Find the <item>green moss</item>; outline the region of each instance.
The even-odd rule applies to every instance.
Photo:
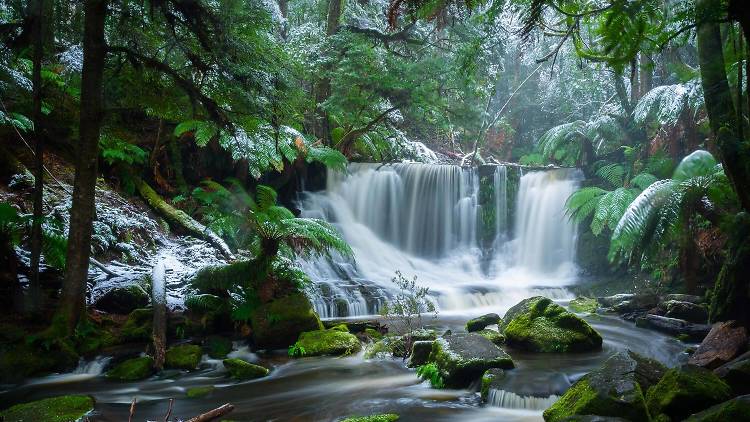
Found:
[[[348,333],[349,331],[349,329],[346,324],[339,324],[331,328],[329,329]]]
[[[378,415],[362,416],[358,416],[348,417],[340,422],[393,422],[399,420],[399,415],[395,414],[376,414]]]
[[[201,398],[209,395],[215,390],[215,386],[206,386],[202,387],[197,387],[189,388],[186,392],[186,396],[189,398]]]
[[[692,366],[670,369],[658,383],[647,392],[647,405],[651,415],[665,414],[674,419],[681,420],[696,412],[726,400],[731,397],[731,390],[728,385],[712,372],[703,368]]]
[[[693,415],[686,420],[686,422],[723,422],[730,421],[737,422],[750,420],[750,395],[745,395],[719,404],[699,413]]]
[[[481,382],[480,394],[483,401],[486,401],[493,383],[504,378],[504,370],[497,368],[493,368],[486,371],[485,372],[482,377]]]
[[[643,393],[639,385],[635,385],[638,406],[632,407],[626,403],[620,402],[616,396],[616,391],[611,391],[614,396],[603,396],[597,393],[586,376],[571,387],[562,397],[543,413],[544,418],[546,422],[557,422],[574,415],[592,415],[622,417],[631,420],[647,420],[647,415],[644,405]]]
[[[88,413],[92,411],[94,406],[94,400],[89,396],[71,395],[50,398],[22,404],[15,405],[8,409],[0,412],[0,419],[9,422],[29,422],[33,421],[56,422],[73,422],[78,420]]]
[[[357,352],[361,349],[361,345],[358,339],[353,334],[332,329],[330,330],[320,330],[303,332],[293,347],[299,350],[299,356],[344,355],[351,354]]]
[[[444,388],[445,384],[439,369],[434,363],[428,363],[417,368],[417,374],[421,379],[430,381],[431,387],[437,389]]]
[[[123,341],[130,342],[149,341],[151,338],[153,330],[153,309],[147,308],[137,309],[131,312],[121,330],[121,336]]]
[[[206,339],[204,343],[204,347],[207,353],[211,358],[218,359],[222,359],[226,357],[232,350],[232,344],[231,340],[225,337],[219,336],[211,336]]]
[[[489,329],[484,329],[479,331],[476,331],[476,333],[486,338],[492,342],[497,345],[502,345],[505,341],[505,336],[497,331]]]
[[[144,356],[127,360],[117,365],[106,373],[105,376],[110,379],[125,381],[131,381],[143,379],[148,377],[154,373],[153,366],[155,361],[149,356]]]
[[[382,339],[383,338],[383,334],[376,330],[371,328],[366,328],[364,331],[365,335],[371,339],[376,340]]]
[[[294,344],[301,333],[307,331],[322,330],[323,326],[318,316],[314,311],[311,304],[305,295],[301,293],[295,293],[283,298],[277,299],[256,309],[251,316],[251,323],[253,330],[253,338],[257,347],[261,349],[282,349]]]
[[[499,324],[501,320],[497,314],[491,313],[470,320],[467,322],[465,327],[467,332],[474,332],[482,330],[491,325]]]
[[[366,359],[381,358],[395,356],[405,356],[406,352],[406,347],[404,339],[400,336],[384,336],[383,338],[368,346],[365,352],[364,356]]]
[[[507,312],[512,316],[509,321],[507,314],[504,323],[504,334],[509,345],[534,352],[579,352],[600,349],[602,344],[602,337],[587,322],[544,297],[536,297],[525,300]]]
[[[482,376],[486,370],[493,368],[510,369],[514,367],[514,363],[509,355],[485,338],[475,333],[459,333],[437,339],[433,344],[433,348],[430,359],[438,368],[446,386],[452,388],[464,388]]]
[[[571,311],[578,313],[596,313],[598,306],[598,301],[593,298],[589,298],[580,296],[574,299],[569,302],[569,307]]]
[[[223,360],[223,364],[228,371],[231,377],[240,380],[256,379],[268,375],[269,369],[258,365],[252,364],[240,359],[233,358]]]
[[[170,368],[192,370],[196,368],[200,362],[202,355],[201,347],[196,345],[180,345],[169,348],[166,352],[165,359],[165,367]]]
[[[7,344],[0,349],[0,382],[15,382],[30,376],[62,371],[74,368],[78,362],[79,357],[71,347],[55,343],[51,345],[49,350],[45,350],[39,347],[25,343]]]

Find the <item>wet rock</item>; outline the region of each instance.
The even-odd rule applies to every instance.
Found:
[[[408,337],[412,342],[419,341],[429,341],[434,340],[438,337],[434,330],[431,330],[422,328],[422,329],[413,330],[413,331],[409,333]]]
[[[643,392],[648,390],[665,370],[664,366],[656,362],[629,351],[619,353],[609,358],[602,367],[591,372],[583,377],[570,387],[555,404],[544,412],[544,419],[548,422],[554,422],[566,420],[571,417],[583,415],[596,415],[602,417],[620,417],[634,421],[649,420],[646,408],[646,401]]]
[[[481,387],[480,392],[482,401],[486,402],[489,394],[489,391],[493,389],[498,390],[502,389],[501,382],[505,376],[505,370],[498,368],[493,368],[486,371],[483,375],[481,381]]]
[[[412,345],[412,350],[408,361],[407,366],[411,368],[417,367],[428,363],[429,359],[433,346],[434,341],[429,340],[427,341],[415,341]]]
[[[147,378],[154,373],[153,364],[154,366],[154,359],[148,356],[129,359],[117,365],[105,374],[106,378],[121,381],[133,381]]]
[[[526,299],[509,309],[499,327],[506,338],[506,343],[511,346],[525,350],[537,352],[578,352],[601,349],[602,337],[585,321],[574,314],[567,311],[547,298],[538,296]]]
[[[260,378],[268,375],[270,369],[257,365],[253,364],[237,358],[223,359],[223,364],[232,378],[240,380],[246,380]]]
[[[435,363],[447,388],[464,388],[475,380],[480,378],[485,371],[492,368],[510,369],[514,367],[514,363],[509,355],[483,336],[473,333],[458,333],[445,337],[439,338],[433,344],[433,348],[430,357],[430,361]]]
[[[663,311],[663,315],[667,317],[685,320],[694,323],[705,324],[708,320],[708,311],[705,306],[683,301],[669,300],[659,304],[658,308]]]
[[[93,305],[97,309],[106,312],[118,314],[128,314],[136,309],[146,307],[149,303],[149,296],[143,288],[136,284],[132,284],[125,286],[112,288],[97,299]]]
[[[318,316],[314,311],[310,302],[303,293],[295,293],[261,306],[253,312],[251,316],[252,334],[256,347],[263,349],[284,349],[293,344],[302,332],[308,331],[321,330],[323,327]]]
[[[362,334],[367,338],[368,338],[375,341],[379,340],[383,338],[383,334],[379,331],[371,328],[366,328]]]
[[[201,360],[202,354],[201,346],[186,344],[188,345],[181,345],[172,347],[167,350],[165,356],[165,368],[191,370],[196,369]]]
[[[638,311],[646,311],[655,307],[656,307],[659,302],[658,296],[651,294],[635,294],[631,295],[616,295],[605,298],[604,303],[600,298],[599,301],[603,306],[607,306],[614,312],[622,314],[635,312]],[[608,302],[608,306],[604,304]]]
[[[399,415],[395,414],[375,414],[377,415],[363,416],[354,416],[343,419],[341,422],[394,422],[399,420]]]
[[[385,331],[383,325],[379,321],[373,320],[355,320],[351,321],[333,320],[323,321],[323,325],[325,329],[331,328],[337,325],[344,324],[347,326],[349,332],[353,334],[363,333],[370,330],[376,331],[382,333]]]
[[[701,412],[695,414],[686,419],[685,422],[746,422],[750,421],[750,395],[744,395],[713,406]]]
[[[695,352],[690,358],[688,362],[691,364],[713,369],[718,367],[730,361],[741,353],[747,349],[748,339],[747,330],[733,321],[716,323],[712,326],[708,334]]]
[[[22,421],[69,422],[79,420],[94,409],[94,400],[91,396],[74,395],[56,397],[15,405],[1,412],[0,413],[0,419],[9,422]]]
[[[497,331],[490,329],[484,329],[476,332],[476,333],[486,338],[498,346],[502,345],[505,341],[505,336]]]
[[[750,394],[750,352],[746,352],[738,357],[714,370],[714,373],[727,383],[732,389],[735,394]]]
[[[336,356],[341,355],[347,355],[358,352],[362,347],[357,337],[347,332],[340,331],[335,329],[302,332],[299,338],[292,348],[295,352],[294,354],[301,357],[312,356],[332,355]]]
[[[231,340],[225,337],[219,336],[209,336],[204,342],[203,346],[209,356],[214,359],[222,359],[226,357],[232,350],[233,345]]]
[[[689,302],[695,304],[700,304],[705,303],[705,298],[701,296],[684,294],[668,294],[663,297],[663,301],[672,301],[672,300],[676,301]]]
[[[617,304],[633,299],[637,295],[628,293],[621,293],[623,294],[618,294],[610,296],[604,297],[598,297],[597,300],[599,304],[603,307],[609,308]]]
[[[626,419],[621,418],[617,417],[604,416],[592,415],[574,415],[561,420],[561,422],[631,422]]]
[[[577,313],[596,313],[599,305],[598,301],[596,299],[584,297],[578,297],[570,301],[569,306],[570,310]]]
[[[470,320],[466,324],[466,332],[474,332],[482,330],[488,327],[486,326],[499,324],[501,319],[498,314],[494,313],[489,313]]]
[[[670,369],[655,386],[648,391],[646,401],[651,416],[657,419],[663,414],[674,420],[682,420],[694,413],[729,399],[731,395],[731,391],[728,385],[712,372],[704,368],[688,365],[681,368]]]
[[[636,326],[643,328],[649,328],[669,334],[682,337],[688,340],[696,341],[700,341],[707,335],[710,330],[711,326],[704,324],[695,324],[679,319],[665,317],[657,315],[649,314],[636,319]]]

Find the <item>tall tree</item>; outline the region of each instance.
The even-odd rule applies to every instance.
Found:
[[[82,69],[79,141],[76,147],[77,158],[66,259],[66,268],[61,300],[56,320],[67,333],[73,332],[85,307],[85,297],[91,247],[92,228],[95,215],[95,188],[97,176],[98,149],[102,117],[103,74],[105,64],[106,48],[104,32],[107,8],[107,0],[85,0],[84,7],[83,70]]]

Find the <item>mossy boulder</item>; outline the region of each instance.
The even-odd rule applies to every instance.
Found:
[[[412,342],[419,341],[429,341],[437,339],[437,333],[433,330],[421,328],[411,331],[408,336]]]
[[[149,341],[151,338],[153,330],[153,309],[149,308],[142,308],[140,309],[136,309],[131,312],[123,326],[120,334],[123,341],[128,342],[134,342]]]
[[[731,388],[716,375],[707,369],[691,365],[680,368],[670,369],[655,386],[648,391],[647,398],[647,403],[650,414],[655,418],[663,414],[674,420],[683,420],[692,414],[729,399],[731,395]]]
[[[319,330],[304,332],[300,334],[298,341],[294,344],[293,348],[297,351],[296,355],[301,357],[329,355],[346,355],[358,352],[362,347],[357,337],[347,331],[345,332],[334,329],[328,330]]]
[[[394,357],[402,357],[406,355],[406,343],[402,336],[398,336],[388,335],[370,345],[366,348],[364,356],[366,359]]]
[[[256,309],[251,316],[252,334],[256,347],[260,349],[284,349],[295,343],[302,332],[320,330],[324,329],[307,296],[301,293],[295,293],[288,296],[275,300]]]
[[[632,422],[625,419],[619,417],[615,417],[592,415],[575,415],[564,419],[560,422]]]
[[[376,414],[378,415],[362,416],[356,416],[345,418],[340,422],[394,422],[399,420],[399,415],[395,414]]]
[[[154,359],[149,356],[135,358],[129,359],[120,363],[110,370],[105,374],[106,378],[121,381],[133,381],[147,378],[154,373],[153,364],[154,366]]]
[[[744,354],[714,370],[715,375],[716,374],[730,386],[735,394],[740,395],[750,394],[750,352],[743,353]]]
[[[467,332],[474,332],[482,330],[491,325],[495,325],[500,323],[501,319],[499,315],[495,313],[489,313],[473,319],[472,319],[467,322],[465,327]]]
[[[490,329],[483,329],[476,332],[478,334],[486,338],[498,346],[503,344],[505,341],[505,336],[497,331]]]
[[[118,314],[128,314],[134,310],[146,307],[149,303],[150,296],[140,285],[134,284],[124,286],[116,287],[109,290],[98,298],[94,303],[95,308],[106,312]]]
[[[701,412],[695,414],[686,419],[686,422],[746,422],[750,421],[750,395],[744,395],[713,406]]]
[[[412,344],[412,348],[407,365],[408,367],[412,368],[420,366],[428,363],[430,355],[432,351],[434,341],[430,340],[425,341],[416,341]]]
[[[28,377],[53,372],[62,372],[73,369],[77,365],[79,357],[71,345],[61,344],[54,344],[50,350],[45,350],[23,342],[4,345],[0,346],[0,382],[16,382]]]
[[[201,360],[202,354],[202,350],[200,346],[196,345],[185,344],[169,348],[166,352],[165,359],[165,367],[173,369],[179,369],[192,370],[196,369]]]
[[[446,387],[451,388],[463,388],[480,378],[485,371],[492,368],[510,369],[515,367],[511,357],[488,339],[476,333],[458,333],[439,338],[433,343],[433,348],[429,360],[435,364],[438,369]]]
[[[582,415],[594,415],[608,417],[620,417],[634,421],[645,421],[649,420],[644,392],[656,382],[665,369],[661,364],[631,352],[622,352],[611,357],[599,368],[584,376],[575,383],[548,409],[544,413],[544,419],[548,422],[557,422],[573,416]]]
[[[0,420],[8,422],[30,422],[34,421],[55,422],[73,422],[77,421],[94,409],[94,401],[92,397],[79,395],[70,395],[50,398],[17,405],[0,412]]]
[[[350,333],[348,326],[345,324],[339,324],[330,328],[330,330],[334,330],[348,333],[349,331]]]
[[[189,398],[200,398],[205,397],[211,394],[215,390],[215,386],[204,386],[202,387],[195,387],[189,388],[186,392],[186,396]]]
[[[493,368],[486,371],[482,376],[481,383],[481,387],[480,391],[482,400],[486,402],[489,395],[490,390],[494,389],[498,390],[501,389],[500,382],[504,379],[505,375],[505,370],[498,368]]]
[[[270,372],[269,369],[262,366],[253,364],[237,358],[231,358],[223,360],[223,365],[228,371],[230,376],[235,379],[242,380],[246,380],[260,378],[266,376]]]
[[[366,337],[376,341],[381,339],[383,338],[383,334],[379,331],[375,329],[371,328],[365,328],[364,333]]]
[[[539,296],[526,299],[508,310],[505,317],[499,326],[506,338],[506,343],[512,347],[535,352],[581,352],[601,349],[602,343],[602,336],[585,321],[574,314],[567,311],[547,298]]]
[[[671,318],[682,319],[694,323],[706,323],[708,320],[708,311],[707,306],[700,304],[695,304],[691,302],[673,300],[669,300],[659,304],[660,309],[664,310],[664,316]]]
[[[210,336],[204,341],[203,346],[206,352],[211,358],[216,359],[222,359],[226,357],[232,350],[233,345],[231,340],[225,337],[219,336]]]
[[[579,296],[569,302],[569,307],[571,311],[578,313],[596,313],[599,305],[597,299]]]

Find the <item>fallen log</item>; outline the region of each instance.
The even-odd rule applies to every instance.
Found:
[[[169,224],[185,231],[197,237],[205,240],[216,248],[228,259],[233,260],[234,256],[226,243],[210,229],[197,221],[181,210],[175,208],[169,204],[155,191],[145,182],[140,179],[136,179],[135,183],[138,191],[142,198],[158,213],[166,219]]]
[[[207,422],[225,415],[234,410],[234,406],[228,403],[217,408],[188,420],[187,422]]]

